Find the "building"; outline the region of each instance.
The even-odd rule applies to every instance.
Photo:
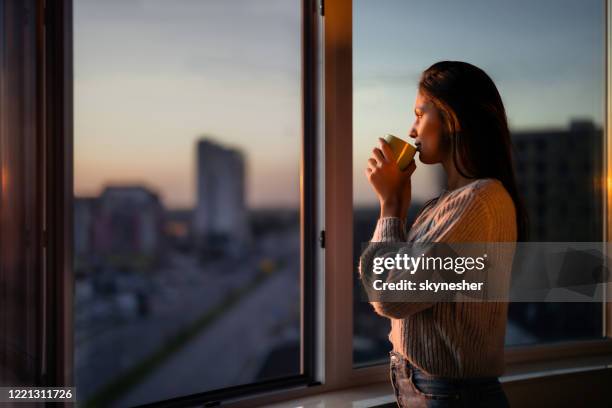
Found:
[[[202,255],[226,255],[237,256],[246,249],[250,235],[248,225],[247,210],[245,202],[245,162],[243,153],[238,150],[225,147],[205,137],[197,142],[196,152],[197,156],[196,165],[196,183],[197,199],[194,214],[194,232],[197,247]]]
[[[603,136],[602,129],[596,127],[592,121],[587,120],[571,121],[568,129],[548,129],[533,131],[512,132],[512,139],[516,148],[515,163],[519,190],[524,199],[530,219],[530,241],[601,241],[603,228],[602,207],[604,181],[602,175],[603,161]]]
[[[76,257],[85,256],[89,256],[91,253],[93,245],[93,223],[97,201],[97,197],[75,197],[73,210],[74,212],[74,251]]]
[[[97,254],[112,260],[115,265],[132,269],[148,268],[160,260],[164,249],[163,227],[164,209],[158,195],[145,187],[137,185],[130,186],[112,186],[106,187],[98,199],[93,224],[93,250]]]

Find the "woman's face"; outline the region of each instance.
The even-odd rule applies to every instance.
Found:
[[[438,110],[421,92],[417,92],[414,108],[415,120],[409,132],[409,136],[415,139],[415,143],[419,152],[419,157],[420,161],[426,164],[433,164],[442,162],[446,154],[445,147],[443,143],[443,124]]]

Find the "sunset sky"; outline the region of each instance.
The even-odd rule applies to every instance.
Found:
[[[141,183],[159,192],[167,207],[186,207],[194,204],[195,141],[205,134],[228,146],[240,148],[247,158],[247,202],[254,207],[297,205],[298,199],[298,179],[300,136],[300,1],[288,0],[177,1],[149,0],[75,0],[75,194],[97,195],[105,183]],[[389,132],[405,138],[413,119],[412,110],[419,73],[438,60],[463,60],[479,66],[489,73],[500,89],[512,129],[568,125],[570,118],[588,118],[602,124],[604,92],[604,24],[603,1],[538,0],[509,2],[500,0],[457,1],[354,0],[354,192],[356,204],[373,203],[375,198],[362,173],[376,138]],[[439,189],[433,180],[436,169],[420,165],[415,174],[414,195],[417,200],[429,197]]]

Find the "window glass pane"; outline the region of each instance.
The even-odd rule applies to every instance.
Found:
[[[281,0],[198,1],[124,0],[110,1],[78,0],[74,1],[74,87],[75,91],[74,190],[75,333],[75,376],[81,402],[121,408],[223,388],[300,374],[300,199],[299,166],[301,154],[301,2]]]
[[[484,69],[494,80],[505,104],[516,155],[517,178],[531,219],[531,240],[536,241],[603,241],[602,186],[596,181],[602,174],[602,159],[605,83],[605,13],[603,0],[496,1],[482,0],[466,2],[442,1],[432,2],[400,1],[372,2],[365,0],[355,0],[353,33],[354,57],[354,265],[358,264],[361,243],[370,240],[378,215],[378,201],[363,172],[378,137],[391,133],[407,139],[414,117],[413,106],[420,74],[433,63],[443,60],[457,60],[469,62]],[[506,344],[511,345],[583,338],[602,337],[602,304],[515,303],[510,305]],[[389,320],[376,315],[369,304],[359,300],[360,283],[355,279],[354,360],[357,365],[387,358],[391,345],[387,338],[390,327]],[[413,177],[413,199],[408,218],[410,224],[426,200],[437,195],[445,185],[441,165],[430,166],[417,162],[417,169]]]

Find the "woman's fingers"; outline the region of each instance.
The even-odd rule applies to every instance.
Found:
[[[379,142],[381,145],[382,152],[384,156],[387,161],[391,161],[395,156],[395,154],[386,140],[382,138],[379,138]]]
[[[383,152],[378,148],[374,148],[373,150],[373,154],[377,161],[381,164],[387,162],[386,158],[384,156]]]
[[[378,160],[374,159],[375,158],[372,158],[368,159],[368,164],[369,168],[373,170],[374,169],[380,166]]]

